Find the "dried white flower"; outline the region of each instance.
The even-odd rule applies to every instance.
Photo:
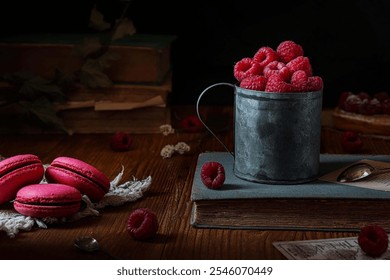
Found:
[[[170,124],[163,124],[165,125],[161,125],[160,128],[161,133],[165,136],[170,135],[168,134],[173,134],[175,131]]]
[[[176,152],[178,152],[180,154],[184,154],[186,152],[190,151],[190,146],[184,142],[178,142],[175,146],[174,148]]]
[[[167,145],[163,147],[160,153],[160,154],[163,158],[164,159],[171,158],[173,154],[175,151],[175,146],[173,145]]]

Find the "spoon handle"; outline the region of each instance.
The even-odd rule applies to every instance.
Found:
[[[118,260],[120,260],[120,258],[114,256],[110,253],[107,251],[103,249],[100,249],[101,254],[102,253],[111,259]]]

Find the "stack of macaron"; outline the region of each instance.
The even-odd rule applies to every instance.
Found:
[[[93,166],[85,162],[78,159],[64,156],[54,159],[50,165],[45,170],[41,161],[36,155],[30,154],[23,154],[7,158],[7,159],[0,161],[0,205],[13,200],[14,209],[22,215],[38,218],[53,217],[57,218],[70,216],[78,212],[81,206],[82,195],[86,195],[93,202],[99,202],[109,190],[110,186],[110,182],[106,175]],[[47,183],[40,183],[45,176]]]

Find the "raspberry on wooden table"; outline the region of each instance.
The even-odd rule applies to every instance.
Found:
[[[375,258],[380,256],[387,251],[388,245],[388,235],[383,227],[376,225],[369,225],[362,227],[359,233],[358,238],[358,243],[361,249],[368,255]]]
[[[148,208],[138,208],[131,212],[128,218],[127,223],[127,230],[131,237],[137,240],[145,240],[153,238],[156,234],[159,227],[157,216]]]
[[[123,152],[121,151],[126,151],[130,150],[133,141],[131,136],[127,133],[120,131],[122,132],[118,132],[111,136],[110,141],[109,141],[111,149],[114,151]]]
[[[341,145],[344,151],[348,153],[358,153],[361,151],[363,144],[363,142],[358,133],[354,131],[344,131],[341,136]]]
[[[185,132],[199,132],[203,130],[203,124],[197,115],[195,115],[191,114],[184,118],[180,121],[181,126]]]

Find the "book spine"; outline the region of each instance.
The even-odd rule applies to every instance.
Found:
[[[21,71],[29,71],[34,73],[47,79],[51,79],[55,76],[55,71],[59,70],[64,73],[74,73],[81,69],[84,62],[82,58],[75,54],[75,45],[70,43],[69,44],[31,43],[0,43],[0,75]],[[108,50],[116,57],[110,61],[110,66],[104,71],[113,82],[140,83],[159,84],[163,83],[166,76],[170,69],[170,44],[166,45],[156,44],[156,46],[142,46],[122,45],[118,46],[114,45],[110,46]]]

